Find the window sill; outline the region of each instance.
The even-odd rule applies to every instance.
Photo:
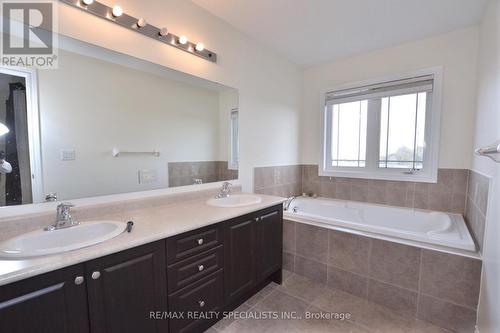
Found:
[[[331,170],[325,170],[319,169],[319,176],[330,177],[352,178],[365,179],[392,181],[418,182],[429,183],[437,183],[437,170],[433,173],[428,172],[426,173],[416,172],[413,174],[404,174],[403,171],[397,172],[363,172],[348,170],[349,171]]]

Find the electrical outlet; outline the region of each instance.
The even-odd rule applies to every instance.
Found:
[[[139,184],[144,184],[156,182],[157,178],[157,175],[156,170],[143,169],[138,171],[139,178]]]
[[[60,160],[63,161],[71,161],[76,159],[76,153],[74,149],[61,149],[60,152]]]

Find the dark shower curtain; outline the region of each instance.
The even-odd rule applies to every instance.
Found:
[[[5,147],[6,159],[12,165],[12,172],[7,175],[5,188],[6,194],[6,205],[18,205],[22,204],[22,193],[21,178],[17,145],[16,134],[14,97],[13,95],[15,90],[26,90],[24,84],[20,83],[9,83],[9,97],[6,102],[6,126],[11,130],[6,136]]]

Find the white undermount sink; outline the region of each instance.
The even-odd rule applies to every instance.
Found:
[[[122,233],[125,229],[127,225],[126,223],[114,221],[96,221],[94,222],[86,222],[79,225],[52,231],[39,230],[31,232],[12,238],[0,243],[0,258],[12,259],[17,258],[27,258],[45,255],[61,253],[97,244],[115,237]]]
[[[221,198],[214,198],[207,200],[207,204],[211,206],[231,208],[247,206],[250,205],[260,203],[262,199],[258,196],[250,194],[231,194],[227,197]]]

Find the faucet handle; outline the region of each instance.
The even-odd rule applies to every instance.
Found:
[[[58,220],[63,219],[71,219],[71,215],[69,215],[69,211],[71,207],[75,207],[74,206],[72,203],[68,202],[62,202],[57,205],[57,218]]]
[[[70,208],[75,206],[75,205],[69,202],[63,202],[59,203],[57,207],[60,208],[58,207],[63,208]]]

